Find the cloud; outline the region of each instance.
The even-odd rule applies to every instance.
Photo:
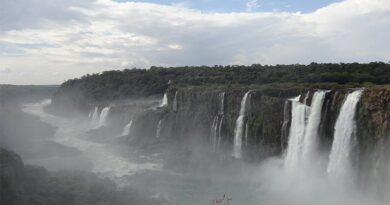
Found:
[[[7,11],[15,20],[3,21],[4,15],[0,12],[1,22],[7,25],[0,28],[0,63],[15,70],[6,78],[0,77],[0,82],[17,83],[56,83],[88,73],[127,67],[139,67],[146,68],[153,65],[164,66],[232,64],[279,64],[321,62],[349,62],[390,61],[390,40],[390,5],[387,0],[347,0],[327,6],[311,13],[265,12],[230,13],[207,13],[179,6],[129,2],[115,2],[111,0],[81,1],[37,0],[18,0],[21,7],[28,10],[28,15],[18,15],[16,6],[9,6],[11,0],[0,1],[0,8]],[[5,51],[16,50],[19,55],[2,55]],[[30,73],[30,78],[20,78],[16,73]],[[47,73],[60,73],[54,77]]]
[[[246,5],[246,10],[249,12],[253,11],[259,8],[260,6],[258,0],[247,0]]]

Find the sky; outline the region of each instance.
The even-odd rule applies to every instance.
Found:
[[[217,0],[195,0],[191,1],[169,0],[140,0],[134,1],[118,0],[0,0],[0,84],[59,84],[68,79],[79,77],[88,73],[97,73],[106,70],[120,70],[126,68],[147,68],[154,66],[213,65],[288,64],[317,62],[322,63],[390,61],[390,0]]]

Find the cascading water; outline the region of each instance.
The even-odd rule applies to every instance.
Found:
[[[217,148],[218,132],[218,125],[219,123],[218,116],[215,116],[213,122],[211,129],[210,138],[210,144],[211,146],[213,151],[215,152]]]
[[[318,144],[318,133],[321,120],[321,113],[326,93],[326,91],[316,91],[313,96],[311,104],[310,113],[307,123],[305,131],[303,147],[302,154],[303,163],[305,163],[305,165],[310,165],[314,163],[318,155],[317,156]]]
[[[288,138],[288,133],[289,135],[288,129],[290,122],[290,103],[292,103],[288,100],[286,100],[284,105],[284,109],[283,122],[281,132],[281,148],[284,152],[285,148],[285,143]]]
[[[161,103],[159,107],[164,107],[168,105],[168,98],[167,93],[164,93],[164,95],[162,99]]]
[[[362,94],[363,90],[358,90],[348,94],[346,99],[342,106],[338,117],[335,126],[334,137],[332,146],[329,158],[329,163],[327,168],[327,172],[329,177],[338,181],[344,184],[351,183],[353,179],[353,173],[350,155],[353,147],[354,135],[356,131],[355,116],[356,108]]]
[[[162,119],[160,120],[159,121],[157,125],[156,132],[156,138],[160,138],[161,136],[161,131],[162,123]]]
[[[224,103],[225,93],[223,92],[218,94],[219,103],[218,106],[218,113],[214,118],[211,128],[210,137],[210,144],[213,152],[218,152],[220,143],[222,137],[221,135],[223,119],[224,119]]]
[[[241,104],[239,116],[236,121],[235,134],[234,138],[233,153],[233,157],[237,158],[241,158],[242,156],[242,141],[244,129],[244,122],[246,114],[247,104],[247,100],[250,95],[250,91],[248,91],[244,96],[241,102]]]
[[[219,122],[218,134],[217,147],[217,151],[221,150],[220,149],[222,138],[222,124],[224,119],[224,115],[222,115]]]
[[[296,98],[292,99],[292,115],[288,145],[287,152],[285,160],[285,165],[286,169],[291,170],[295,170],[302,165],[310,165],[314,162],[317,155],[317,144],[318,132],[321,119],[321,113],[325,97],[326,91],[316,91],[313,96],[310,108],[303,104],[299,102],[300,95]],[[308,101],[306,96],[304,101]]]
[[[99,111],[97,106],[96,106],[92,115],[91,121],[92,125],[97,126],[99,123]]]
[[[130,134],[132,125],[133,123],[132,119],[123,129],[122,136],[126,136]]]
[[[108,120],[107,120],[111,107],[107,106],[109,107],[105,107],[101,112],[99,120],[99,127],[104,126],[106,126],[108,122]]]
[[[88,115],[89,120],[91,118],[93,113],[92,112],[91,110]]]
[[[306,105],[299,102],[300,96],[291,99],[292,103],[291,122],[290,130],[289,135],[287,151],[284,164],[285,168],[289,170],[295,170],[299,166],[301,154],[301,150],[305,131],[305,117]]]

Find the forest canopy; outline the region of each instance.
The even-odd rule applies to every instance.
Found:
[[[163,93],[167,87],[167,82],[170,81],[177,85],[211,85],[215,84],[246,85],[258,85],[274,83],[330,83],[345,84],[352,83],[357,84],[368,83],[384,85],[390,83],[390,64],[381,62],[372,62],[365,64],[354,63],[326,64],[312,63],[308,65],[302,65],[298,64],[290,65],[264,65],[256,64],[249,66],[241,66],[237,65],[229,66],[200,66],[192,67],[188,66],[180,67],[169,67],[167,68],[154,66],[149,69],[131,69],[107,71],[99,74],[86,75],[78,79],[69,80],[62,84],[59,93],[73,90],[81,91],[86,98],[97,100],[108,99],[117,99],[129,97],[140,97]]]

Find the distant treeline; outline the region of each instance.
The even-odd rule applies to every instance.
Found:
[[[50,96],[56,92],[59,87],[58,85],[14,85],[0,84],[0,105],[8,102],[11,103],[19,102],[20,103],[28,103],[37,102],[46,99],[46,98],[50,98]]]
[[[312,63],[308,65],[302,65],[298,64],[290,65],[262,65],[256,64],[249,66],[222,66],[172,67],[168,68],[158,67],[152,67],[148,70],[144,69],[126,69],[122,71],[106,71],[101,74],[86,75],[78,79],[69,80],[62,84],[59,94],[68,91],[77,91],[82,93],[86,98],[96,100],[102,100],[117,99],[129,97],[137,97],[163,93],[167,87],[167,82],[171,80],[173,84],[182,85],[209,85],[218,84],[245,85],[277,83],[330,83],[345,84],[350,83],[359,84],[363,83],[382,84],[390,84],[390,64],[381,62],[373,62],[368,64],[350,63],[346,64],[342,63],[338,64],[324,64]]]

